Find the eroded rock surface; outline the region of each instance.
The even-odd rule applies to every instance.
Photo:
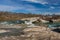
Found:
[[[46,27],[41,26],[41,27],[29,28],[24,29],[24,31],[27,35],[31,35],[30,38],[31,36],[33,40],[60,40],[60,33],[55,32],[51,31],[52,30]]]
[[[51,30],[51,29],[46,27],[40,26],[38,27],[34,27],[26,28],[23,30],[24,34],[13,36],[14,35],[6,36],[0,36],[0,40],[60,40],[60,33],[59,33],[52,31]]]

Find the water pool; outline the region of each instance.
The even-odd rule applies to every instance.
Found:
[[[55,28],[53,29],[58,28],[60,27],[60,22],[55,22],[53,23],[46,23],[46,26],[47,24],[49,28]]]

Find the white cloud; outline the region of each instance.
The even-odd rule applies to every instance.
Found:
[[[2,5],[0,5],[0,11],[10,11],[19,10],[23,10],[32,11],[41,10],[36,8],[35,7],[30,5],[26,5],[14,6]]]
[[[44,12],[46,13],[41,13],[44,15],[52,15],[51,12]]]
[[[49,3],[43,0],[24,0],[27,1],[38,3],[44,4],[48,4]]]
[[[9,11],[21,9],[23,8],[21,7],[10,6],[4,5],[0,5],[0,11]]]
[[[30,12],[40,10],[42,9],[39,9],[32,5],[26,4],[25,5],[19,4],[16,2],[9,0],[10,1],[6,0],[6,4],[7,2],[10,6],[6,5],[0,5],[0,11],[10,11],[19,10],[23,10],[32,11]],[[25,0],[26,1],[34,2],[44,4],[48,3],[41,0]],[[8,2],[9,2],[10,3],[8,3]],[[10,4],[11,4],[12,5],[10,5]],[[24,1],[24,0],[23,0],[23,1]]]
[[[50,9],[55,9],[55,7],[51,6]]]
[[[48,4],[48,2],[39,2],[42,4]]]
[[[60,15],[60,13],[55,13],[55,15]]]
[[[27,4],[25,5],[19,4],[18,6],[18,3],[14,2],[11,1],[11,0],[9,1],[11,4],[15,4],[10,6],[6,5],[0,5],[0,11],[8,11],[21,10],[26,10],[31,12],[35,11],[33,12],[37,12],[38,9],[38,11],[42,9],[39,9],[32,5]],[[47,4],[47,2],[43,0],[25,0],[26,1],[35,2],[36,3]],[[52,7],[51,7],[52,9],[54,8]],[[6,0],[6,1],[7,1],[8,0]],[[23,0],[23,1],[24,1],[24,0]]]

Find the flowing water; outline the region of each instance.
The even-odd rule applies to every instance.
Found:
[[[21,20],[14,20],[12,21],[0,21],[0,24],[21,24],[25,22]]]

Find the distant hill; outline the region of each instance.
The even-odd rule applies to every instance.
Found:
[[[25,18],[36,17],[40,16],[42,15],[33,14],[29,13],[29,14],[20,13],[16,13],[8,12],[0,12],[0,21],[7,20],[19,20],[23,18]]]
[[[9,20],[19,20],[23,18],[27,18],[34,17],[40,17],[40,18],[45,20],[56,19],[60,19],[60,15],[39,15],[30,13],[26,14],[24,13],[20,13],[8,12],[0,12],[0,21]]]

